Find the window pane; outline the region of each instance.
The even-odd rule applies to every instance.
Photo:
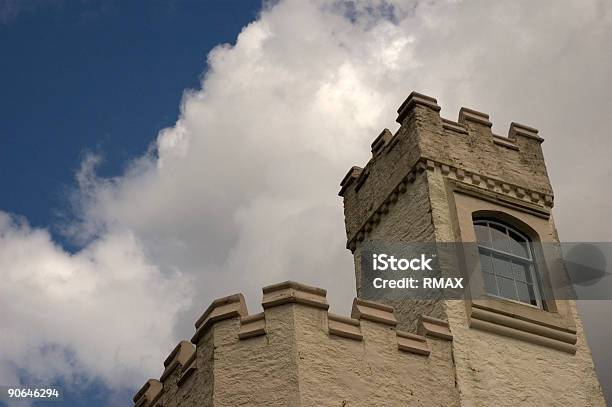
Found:
[[[502,297],[514,300],[517,300],[516,294],[515,285],[514,281],[506,278],[497,278],[497,281],[499,289],[499,295]]]
[[[529,304],[530,303],[532,298],[529,291],[527,284],[522,283],[517,281],[516,286],[517,284],[517,289],[519,300],[519,301],[524,302]]]
[[[491,247],[491,243],[488,228],[486,225],[481,225],[475,224],[474,226],[477,242],[485,246]]]
[[[506,230],[504,227],[491,223],[490,224],[490,230],[492,241],[493,248],[508,253],[510,252],[509,241],[508,235],[506,234]]]
[[[495,295],[499,295],[497,289],[495,278],[492,274],[487,273],[483,273],[483,277],[485,290],[487,293]]]
[[[530,268],[528,265],[522,264],[515,262],[513,262],[512,267],[513,267],[514,275],[516,280],[524,282],[531,283],[531,275]]]
[[[487,293],[508,299],[538,306],[539,290],[535,276],[535,266],[529,238],[516,231],[512,227],[490,220],[476,220],[473,224],[479,248],[479,259],[482,273],[484,289]]]
[[[493,273],[493,269],[491,256],[488,254],[481,251],[480,254],[480,258],[481,270],[486,273]]]
[[[511,252],[516,255],[527,258],[531,258],[528,250],[527,243],[524,238],[510,230],[509,232]]]
[[[513,278],[512,263],[509,261],[504,259],[497,256],[493,256],[493,260],[494,272],[496,275],[506,277],[511,279]]]

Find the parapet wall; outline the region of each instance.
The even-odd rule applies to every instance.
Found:
[[[395,135],[385,128],[372,144],[372,157],[364,167],[352,167],[342,181],[339,195],[343,197],[348,248],[354,251],[357,242],[387,213],[388,209],[416,178],[426,170],[436,170],[447,176],[475,186],[510,196],[547,211],[553,207],[553,195],[547,173],[541,146],[543,139],[539,137],[537,129],[517,123],[511,123],[507,138],[492,134],[492,124],[487,114],[466,108],[461,108],[457,122],[442,117],[436,99],[413,91],[398,110],[397,122],[401,124]]]
[[[263,288],[263,313],[249,315],[242,295],[238,294],[215,300],[196,323],[196,332],[190,342],[181,341],[165,360],[163,372],[159,380],[150,379],[134,397],[135,406],[226,406],[247,405],[284,406],[311,405],[350,406],[459,405],[451,348],[452,335],[447,322],[426,316],[420,318],[417,332],[403,332],[396,329],[397,322],[392,307],[355,298],[350,318],[329,313],[325,290],[292,282],[287,282]]]

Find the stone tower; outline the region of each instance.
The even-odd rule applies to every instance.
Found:
[[[363,244],[372,241],[395,242],[479,242],[478,231],[489,235],[495,250],[484,249],[479,271],[470,282],[471,295],[462,300],[415,301],[394,299],[386,302],[394,307],[400,330],[417,331],[418,316],[424,314],[448,321],[454,338],[452,349],[456,380],[462,406],[516,405],[605,405],[575,302],[566,298],[554,298],[552,287],[559,277],[546,272],[548,266],[556,260],[547,254],[530,253],[533,280],[526,281],[508,273],[504,278],[505,267],[514,262],[513,255],[507,256],[499,250],[504,240],[526,246],[559,242],[552,216],[553,194],[546,169],[538,130],[516,123],[511,124],[507,138],[492,134],[492,124],[487,114],[467,108],[460,109],[458,122],[442,118],[435,98],[413,92],[398,109],[399,130],[393,135],[387,128],[372,142],[372,157],[363,168],[353,167],[342,181],[340,193],[344,200],[347,247],[354,253],[357,293],[361,297],[363,276],[361,256]],[[495,296],[482,295],[488,282]],[[521,258],[516,267],[523,267]]]
[[[574,301],[552,297],[548,288],[555,276],[547,275],[545,265],[555,260],[531,250],[532,244],[558,241],[551,215],[553,197],[540,146],[542,141],[536,129],[513,123],[508,138],[493,135],[487,114],[462,108],[457,122],[441,119],[436,99],[413,92],[398,110],[400,127],[394,136],[386,129],[372,142],[372,158],[363,168],[353,167],[341,183],[349,249],[354,253],[357,291],[350,317],[329,313],[326,290],[288,281],[263,288],[262,312],[249,314],[242,293],[214,300],[196,322],[193,338],[179,342],[165,359],[159,379],[149,379],[133,398],[136,407],[211,406],[424,406],[605,406],[604,400]],[[469,294],[461,299],[371,301],[361,298],[363,280],[360,257],[366,244],[372,240],[398,242],[479,242],[475,260],[481,273],[470,279]],[[504,276],[504,265],[514,274],[516,266],[524,266],[523,275]],[[491,280],[498,296],[475,295],[478,291],[491,290]],[[509,246],[505,253],[494,233],[501,233]],[[509,282],[516,298],[504,291]],[[481,239],[485,231],[489,244]]]

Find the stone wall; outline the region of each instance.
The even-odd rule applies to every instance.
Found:
[[[572,325],[571,331],[575,336],[571,351],[565,352],[550,346],[542,346],[529,340],[520,340],[514,337],[476,330],[470,327],[470,313],[464,301],[446,301],[445,315],[456,338],[453,345],[457,373],[458,387],[461,393],[462,405],[467,406],[495,405],[502,406],[535,405],[601,406],[605,404],[581,322],[574,301],[557,299],[557,310],[569,308]],[[449,206],[455,201],[447,196],[448,189],[442,187],[445,176],[432,170],[428,175],[437,239],[442,241],[455,234],[453,228],[452,214],[456,209]],[[542,222],[548,230],[542,233],[543,240],[556,238],[553,222],[550,218]]]
[[[238,295],[216,300],[198,322],[197,331],[192,340],[196,346],[183,341],[172,351],[164,364],[165,369],[159,380],[149,380],[134,399],[137,406],[230,406],[245,405],[268,406],[406,406],[459,406],[459,396],[456,390],[451,345],[453,338],[446,322],[425,316],[420,317],[419,335],[399,331],[392,308],[355,298],[351,318],[327,313],[326,290],[289,282],[264,288],[264,313],[248,317],[243,297]]]
[[[425,173],[421,172],[415,174],[414,178],[403,186],[405,189],[403,193],[398,194],[397,199],[387,204],[387,213],[381,216],[376,226],[371,229],[366,238],[362,241],[356,242],[354,252],[354,259],[356,275],[357,292],[358,296],[362,296],[361,283],[361,261],[362,245],[370,241],[382,241],[395,243],[400,242],[435,242],[435,231],[432,216],[432,208],[430,204],[429,191]],[[445,319],[444,302],[427,300],[409,301],[384,299],[380,301],[395,308],[399,329],[415,333],[419,315],[423,314]]]
[[[367,241],[398,242],[449,242],[474,241],[471,212],[483,207],[496,216],[513,216],[538,231],[538,241],[558,241],[552,217],[553,195],[547,174],[538,130],[512,122],[507,139],[493,134],[488,115],[471,109],[462,108],[457,122],[442,118],[436,100],[413,92],[398,110],[398,122],[402,125],[395,135],[384,132],[372,143],[373,157],[363,168],[353,167],[342,181],[340,195],[344,197],[347,246],[355,255],[356,281],[361,293],[360,247]],[[452,348],[461,406],[517,405],[560,405],[601,406],[605,404],[574,301],[549,299],[552,306],[548,311],[492,298],[484,307],[467,296],[466,300],[414,301],[393,300],[402,329],[416,330],[418,315],[429,314],[449,321],[454,338]],[[462,194],[470,195],[470,199],[461,198]]]
[[[273,406],[527,406],[538,405],[605,406],[581,322],[573,301],[548,299],[549,308],[541,309],[499,299],[480,301],[467,296],[465,300],[412,301],[396,300],[378,304],[361,299],[361,251],[365,241],[420,242],[474,241],[472,214],[479,210],[530,226],[540,241],[558,241],[552,217],[553,195],[547,174],[537,129],[513,123],[506,138],[492,134],[489,116],[463,107],[456,122],[441,118],[436,100],[413,92],[398,110],[399,130],[394,134],[385,129],[372,143],[372,158],[363,168],[353,167],[342,181],[340,195],[344,197],[347,246],[354,254],[358,298],[354,300],[351,318],[329,314],[325,290],[289,282],[263,288],[263,313],[248,315],[243,296],[239,294],[215,300],[199,319],[191,342],[181,341],[168,357],[159,380],[150,379],[134,397],[136,406],[225,406],[250,405]]]

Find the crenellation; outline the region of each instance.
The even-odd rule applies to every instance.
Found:
[[[401,354],[413,354],[415,358],[430,358],[434,352],[424,335],[398,330],[393,307],[359,298],[354,298],[351,318],[327,312],[326,290],[290,281],[262,288],[264,312],[247,316],[242,293],[214,300],[195,324],[199,336],[194,345],[188,341],[180,341],[164,361],[164,370],[159,381],[150,379],[133,398],[139,407],[194,405],[233,405],[244,402],[253,403],[258,398],[252,393],[267,386],[280,386],[284,380],[294,383],[295,376],[272,373],[272,367],[279,361],[278,369],[289,363],[306,370],[315,368],[306,355],[325,353],[331,356],[327,363],[335,363],[333,356],[340,352],[353,361],[379,360],[375,364],[381,368],[388,364],[391,370]],[[408,365],[419,366],[420,374],[433,377],[441,373],[418,359],[413,359]],[[230,391],[224,387],[238,378],[247,383],[258,383],[256,387]],[[292,404],[285,396],[278,398],[278,406]],[[348,393],[356,390],[353,384],[346,383]],[[445,350],[435,360],[447,358]],[[352,347],[349,342],[365,344],[360,347]],[[446,359],[446,366],[452,366],[452,361]],[[358,368],[369,370],[366,363]],[[445,374],[452,376],[452,371],[448,370]],[[207,392],[197,393],[199,388]],[[249,366],[241,364],[241,360]],[[240,370],[232,370],[232,366]]]
[[[458,124],[466,125],[469,123],[475,123],[482,126],[488,128],[492,128],[492,123],[489,119],[489,115],[485,113],[468,108],[462,106],[459,112]],[[468,131],[469,133],[469,126]]]
[[[456,122],[442,117],[442,121],[443,129],[449,131],[462,134],[468,134],[468,130],[466,126],[462,123]]]
[[[491,132],[492,123],[488,114],[469,108],[461,108],[457,122],[439,117],[440,108],[435,98],[413,92],[398,109],[398,121],[402,124],[394,136],[386,128],[372,143],[375,152],[371,160],[361,169],[353,168],[342,181],[339,195],[344,198],[347,247],[354,252],[357,242],[367,238],[387,210],[406,189],[406,174],[416,175],[425,171],[440,171],[450,178],[536,204],[548,210],[552,208],[553,198],[540,145],[542,140],[534,128],[516,123],[511,124],[508,138],[497,136]],[[381,155],[376,153],[392,147],[398,151],[392,156],[387,154]],[[355,183],[355,187],[349,190],[348,185]]]
[[[240,318],[240,329],[238,335],[239,339],[246,339],[251,338],[256,336],[265,335],[266,331],[265,318],[265,312],[260,313]]]
[[[195,323],[196,332],[190,341],[197,345],[198,341],[210,326],[215,322],[226,319],[239,317],[248,315],[246,304],[242,294],[235,294],[215,300]]]
[[[493,137],[493,141],[496,145],[504,147],[513,150],[518,151],[519,147],[511,140],[505,137],[499,136],[494,134]]]
[[[328,312],[328,328],[329,334],[360,341],[363,340],[363,335],[360,328],[360,321],[357,319],[349,318],[334,314]]]
[[[366,320],[392,326],[398,325],[395,317],[393,307],[384,304],[366,300],[359,298],[355,298],[353,304],[351,317],[358,320]]]
[[[385,156],[392,155],[392,153],[396,151],[395,148],[398,144],[399,140],[398,133],[397,131],[390,140],[385,146],[384,148],[385,154]]]
[[[369,176],[369,171],[366,167],[359,175],[356,180],[355,182],[355,186],[354,188],[355,192],[358,192],[364,184]]]
[[[186,381],[188,379],[196,372],[197,368],[196,359],[197,361],[197,352],[193,352],[188,360],[181,366],[181,370],[180,375],[177,382],[177,386],[182,386]]]
[[[402,351],[428,356],[431,354],[431,350],[428,344],[425,336],[415,334],[403,331],[396,331],[398,343],[398,349]]]
[[[450,330],[448,321],[445,321],[440,319],[425,315],[421,315],[419,319],[417,333],[423,336],[430,336],[436,338],[452,341],[453,340],[453,336]]]
[[[136,394],[133,398],[134,403],[135,407],[154,407],[160,398],[163,392],[163,386],[161,382],[157,380],[153,379],[149,379],[141,388]]]
[[[545,140],[538,136],[539,131],[535,128],[518,123],[512,121],[509,131],[508,135],[508,139],[513,140],[523,137],[534,140],[538,143],[541,143]]]
[[[345,190],[358,178],[363,170],[363,168],[357,166],[353,166],[347,173],[341,182],[341,189],[339,193],[340,197],[341,196],[343,195]]]
[[[417,105],[424,106],[438,113],[441,109],[437,102],[435,98],[413,91],[407,98],[400,106],[397,111],[398,115],[396,121],[402,125],[404,121],[408,116],[412,109]]]
[[[381,152],[393,137],[393,134],[386,127],[372,143],[371,146],[372,156],[374,157],[380,152]]]
[[[154,405],[163,406],[167,406],[166,401],[170,399],[176,399],[181,397],[189,390],[183,386],[188,378],[192,376],[195,371],[196,350],[195,346],[188,341],[185,340],[180,342],[173,350],[164,362],[164,370],[159,379],[163,386],[163,391],[160,395],[158,402]]]
[[[326,299],[326,290],[291,281],[287,281],[282,283],[271,285],[263,288],[263,296],[262,305],[264,310],[271,307],[291,303],[297,303],[311,306],[327,310],[329,306]]]
[[[161,376],[159,380],[163,383],[178,367],[183,367],[192,359],[195,354],[195,346],[191,343],[189,341],[183,340],[176,346],[164,362],[164,371]]]
[[[394,243],[433,242],[475,242],[474,216],[491,216],[525,225],[544,242],[558,240],[551,214],[554,198],[546,170],[538,130],[512,122],[507,139],[494,134],[488,114],[462,107],[457,122],[441,117],[437,100],[413,91],[398,110],[399,129],[393,134],[385,128],[372,143],[372,157],[364,167],[352,167],[341,182],[348,248],[353,252],[357,295],[353,302],[350,317],[330,313],[326,290],[288,280],[262,288],[262,312],[249,315],[242,293],[214,300],[197,321],[191,343],[182,340],[166,359],[160,381],[150,379],[133,398],[138,407],[221,406],[251,405],[282,406],[318,405],[357,406],[385,405],[448,406],[497,405],[503,393],[503,405],[604,405],[582,326],[574,302],[547,298],[543,308],[501,298],[472,298],[478,278],[470,279],[469,295],[460,300],[437,298],[382,298],[374,302],[363,298],[361,262],[365,244],[375,240]],[[517,399],[514,389],[519,387],[526,396]]]

